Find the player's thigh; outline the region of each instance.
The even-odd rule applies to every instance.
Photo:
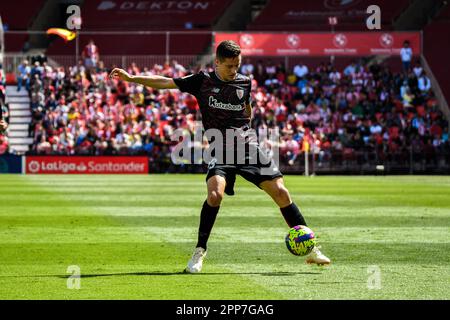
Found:
[[[207,201],[210,206],[216,206],[220,205],[221,201],[222,201],[226,184],[226,180],[224,176],[216,174],[208,178],[207,183],[207,190],[208,196]]]
[[[219,181],[221,186],[223,181],[222,178],[225,179],[225,184],[224,189],[229,185],[228,187],[233,188],[235,182],[236,174],[236,167],[232,165],[220,164],[213,163],[209,165],[208,170],[206,177],[207,184],[209,180],[209,179],[216,176],[218,176],[221,178],[215,178],[214,181],[220,180]]]
[[[277,204],[281,208],[288,206],[292,201],[288,189],[285,187],[283,177],[276,177],[270,180],[266,180],[260,183],[260,188],[264,190]]]
[[[276,170],[270,169],[272,166],[268,167],[264,167],[259,165],[244,165],[237,167],[237,173],[243,177],[243,178],[257,186],[258,188],[263,189],[262,184],[266,185],[268,183],[265,181],[275,181],[276,178],[282,178],[283,176],[279,170],[275,166]]]

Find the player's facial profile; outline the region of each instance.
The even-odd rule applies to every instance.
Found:
[[[226,58],[222,59],[222,62],[220,59],[216,59],[217,72],[222,79],[227,81],[231,81],[234,80],[239,69],[241,64],[241,57],[239,54],[239,56],[232,58]]]

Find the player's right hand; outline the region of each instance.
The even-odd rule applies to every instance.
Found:
[[[125,70],[118,68],[114,68],[111,72],[109,76],[112,79],[118,78],[125,81],[130,81],[131,77]]]

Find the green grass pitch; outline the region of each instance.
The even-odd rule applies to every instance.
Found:
[[[450,177],[313,177],[285,176],[286,185],[316,235],[324,253],[332,259],[333,264],[326,267],[306,265],[303,258],[291,255],[285,247],[284,237],[288,229],[276,205],[263,191],[241,178],[236,181],[236,196],[225,196],[209,242],[209,248],[202,274],[190,275],[181,273],[189,259],[196,241],[200,209],[207,193],[203,175],[157,175],[135,176],[105,175],[83,176],[45,175],[0,175],[0,299],[265,299],[450,299]],[[80,278],[74,277],[69,265],[80,269]]]

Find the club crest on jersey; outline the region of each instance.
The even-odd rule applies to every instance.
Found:
[[[241,99],[243,98],[244,94],[244,90],[242,89],[236,89],[236,93],[238,98]]]

